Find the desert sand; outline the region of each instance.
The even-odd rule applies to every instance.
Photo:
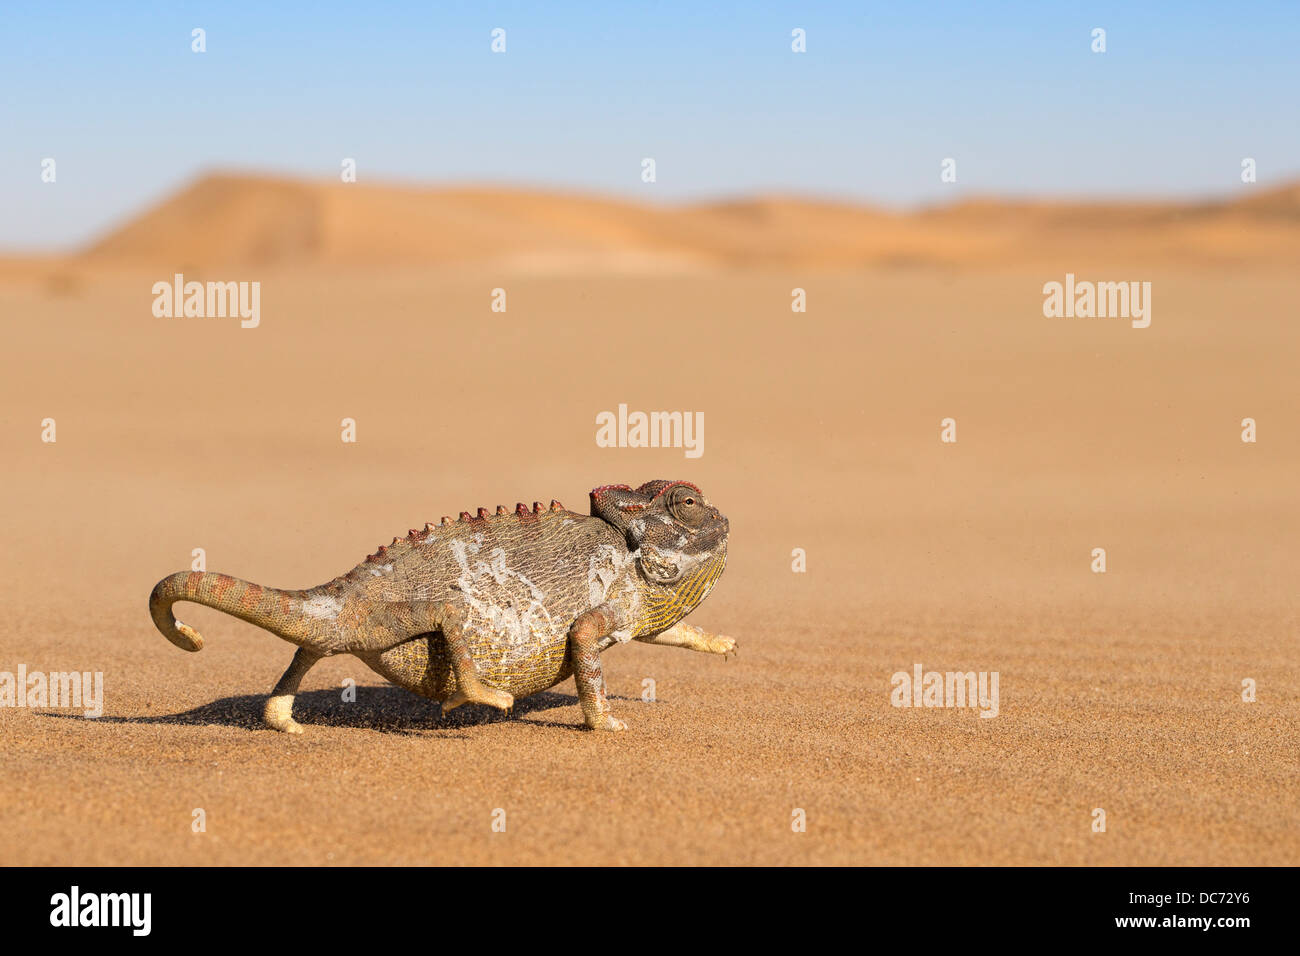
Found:
[[[105,712],[0,707],[0,864],[1300,864],[1300,665],[1297,661],[1300,280],[1300,187],[1264,190],[1232,202],[1116,204],[978,201],[905,214],[776,196],[673,209],[522,190],[357,187],[224,175],[206,178],[76,255],[3,261],[5,520],[0,670],[103,672]],[[152,584],[205,550],[207,567],[277,587],[308,587],[345,571],[394,535],[461,510],[555,498],[579,510],[592,486],[664,477],[694,480],[731,519],[729,568],[691,621],[741,641],[734,660],[632,643],[602,657],[622,735],[585,732],[571,681],[520,703],[513,718],[467,707],[448,717],[343,656],[310,672],[295,708],[301,738],[261,729],[260,707],[293,651],[273,635],[203,607],[177,609],[208,638],[201,653],[181,653],[154,629],[145,607]],[[1042,286],[1065,276],[1152,283],[1150,327],[1115,318],[1044,318]],[[154,317],[151,285],[178,272],[190,279],[261,282],[261,320]],[[1000,673],[1000,713],[891,706],[891,674],[923,668]],[[595,416],[618,408],[704,412],[705,451],[597,447]],[[791,289],[806,290],[807,313],[791,313]],[[357,421],[357,443],[340,441],[341,419]],[[958,441],[940,442],[941,420],[951,417]],[[56,419],[57,442],[41,441],[43,419]],[[1257,422],[1258,441],[1242,442],[1242,419]],[[507,312],[490,310],[495,288],[507,290]],[[1107,572],[1093,573],[1093,548],[1106,549]]]

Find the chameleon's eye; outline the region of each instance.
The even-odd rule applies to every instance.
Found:
[[[692,525],[702,520],[703,514],[700,497],[695,490],[685,486],[679,486],[668,493],[667,507],[674,518],[684,523]]]

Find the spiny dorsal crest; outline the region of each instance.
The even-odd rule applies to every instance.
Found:
[[[461,522],[470,523],[497,518],[508,517],[512,515],[503,505],[496,505],[495,514],[490,514],[486,508],[480,507],[476,509],[476,514],[472,515],[467,511],[460,512],[458,521],[454,522],[450,516],[442,516],[439,525],[428,521],[422,529],[409,529],[406,538],[395,537],[389,545],[380,547],[365,559],[369,563],[377,563],[387,558],[389,550],[400,542],[420,542],[437,529]],[[534,502],[531,510],[522,502],[518,502],[512,516],[518,519],[534,519],[547,512],[540,502]],[[566,510],[558,500],[552,499],[549,509],[550,513],[558,513]]]

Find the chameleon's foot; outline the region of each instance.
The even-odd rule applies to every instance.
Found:
[[[304,732],[302,726],[292,719],[291,712],[293,695],[279,695],[269,697],[264,709],[263,719],[266,726],[277,731],[290,734],[300,734]]]
[[[667,630],[651,636],[638,637],[636,640],[658,645],[684,647],[698,652],[714,654],[728,657],[738,652],[738,642],[733,638],[722,635],[717,635],[685,622],[680,622]]]
[[[721,655],[728,657],[734,654],[738,654],[738,642],[732,638],[720,635],[714,635],[709,637],[708,642],[708,652]]]
[[[509,714],[513,708],[514,700],[513,696],[507,692],[481,684],[464,689],[459,689],[441,705],[443,715],[465,703],[475,703],[488,705]]]
[[[604,715],[593,720],[588,720],[588,727],[593,730],[602,731],[622,731],[626,730],[628,725],[623,721],[611,715]]]

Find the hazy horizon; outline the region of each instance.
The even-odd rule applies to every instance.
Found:
[[[836,204],[868,211],[876,210],[907,214],[939,209],[964,200],[980,200],[1011,203],[1037,201],[1061,204],[1161,203],[1230,201],[1244,196],[1235,189],[1181,196],[1136,196],[1119,193],[1082,195],[985,192],[973,189],[907,204],[891,204],[858,197],[796,189],[744,190],[721,191],[713,195],[682,197],[662,197],[621,194],[611,190],[587,189],[571,185],[507,181],[423,181],[394,177],[350,184],[350,189],[357,186],[418,191],[517,191],[537,195],[555,195],[640,204],[668,209],[773,199]],[[245,179],[252,182],[279,182],[318,186],[339,182],[337,177],[244,167],[215,167],[202,169],[169,189],[114,218],[90,236],[69,244],[43,245],[0,240],[0,255],[60,255],[81,253],[204,181],[216,178]],[[1300,184],[1300,174],[1283,182],[1255,187],[1264,193]]]
[[[613,11],[570,4],[535,10],[505,4],[424,6],[406,3],[357,15],[339,3],[281,10],[185,4],[107,11],[90,4],[8,4],[0,12],[0,72],[7,147],[0,157],[0,248],[64,252],[86,244],[210,171],[316,179],[337,178],[343,158],[356,159],[359,183],[509,186],[672,204],[768,194],[796,195],[890,208],[934,205],[973,195],[1065,199],[1179,199],[1229,196],[1239,188],[1242,158],[1258,162],[1258,190],[1300,178],[1300,130],[1296,128],[1300,18],[1283,3],[1256,2],[1224,10],[1211,4],[1097,5],[1085,12],[1013,3],[989,11],[956,6],[867,10],[836,2],[810,11],[793,4],[736,5],[700,10],[673,2]],[[957,161],[957,183],[940,182],[940,162]],[[656,182],[641,182],[642,158],[656,159]],[[206,53],[191,52],[191,29],[205,29]],[[1091,31],[1106,29],[1106,53],[1091,52]],[[506,52],[491,52],[492,29],[506,29]],[[794,28],[806,30],[807,53],[790,50]],[[45,158],[57,161],[57,182],[40,181]]]

